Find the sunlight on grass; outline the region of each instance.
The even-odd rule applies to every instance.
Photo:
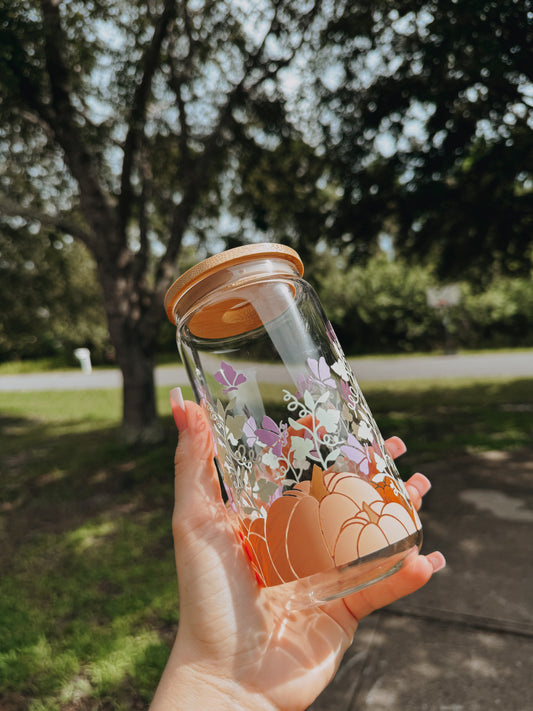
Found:
[[[99,543],[103,543],[102,539],[117,531],[118,526],[116,521],[105,521],[105,522],[83,526],[66,536],[66,541],[72,544],[74,548],[78,553],[82,553],[88,548],[92,547]]]
[[[74,708],[129,709],[147,707],[167,658],[179,620],[171,525],[173,498],[173,458],[177,435],[170,411],[167,387],[157,388],[157,401],[166,440],[145,450],[124,445],[119,438],[121,400],[119,391],[32,393],[0,393],[0,417],[2,440],[0,447],[0,612],[0,706],[16,711],[69,711]],[[474,452],[532,446],[533,436],[533,380],[464,380],[397,383],[362,383],[362,388],[384,436],[399,435],[405,440],[409,452],[400,459],[400,469],[406,476],[422,463]],[[190,388],[184,388],[184,397],[191,398]]]
[[[104,389],[106,390],[32,392],[0,393],[0,413],[16,416],[44,419],[49,422],[67,422],[71,428],[77,422],[80,432],[97,422],[119,424],[121,415],[121,392],[116,389]]]
[[[177,596],[169,518],[157,513],[111,519],[107,516],[88,521],[75,529],[62,534],[37,536],[35,541],[22,545],[9,575],[2,578],[0,601],[0,628],[10,631],[0,639],[0,684],[5,691],[23,689],[35,700],[30,709],[52,709],[85,692],[97,699],[111,693],[121,697],[120,688],[125,679],[139,677],[135,683],[149,699],[168,653],[168,643],[161,639],[160,630],[170,624],[175,628],[177,617]]]
[[[92,684],[102,692],[110,691],[119,684],[125,676],[132,675],[136,667],[143,659],[148,648],[160,643],[158,634],[154,631],[145,631],[134,636],[130,635],[123,635],[118,638],[114,648],[103,658],[88,665],[88,673]]]
[[[91,696],[93,692],[94,688],[89,680],[85,676],[79,675],[75,675],[65,683],[61,689],[59,696],[59,700],[61,704],[69,703],[73,704]],[[30,706],[31,711],[39,711],[43,706]],[[55,707],[59,708],[59,705]]]

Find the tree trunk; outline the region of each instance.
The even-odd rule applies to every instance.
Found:
[[[122,436],[127,443],[148,443],[160,441],[162,437],[162,429],[157,415],[154,376],[154,353],[146,353],[136,339],[131,339],[125,350],[121,345],[117,349],[117,360],[123,376],[123,405]]]
[[[122,436],[128,443],[142,443],[155,442],[162,439],[163,433],[157,414],[154,377],[155,355],[159,323],[147,318],[147,310],[141,307],[142,296],[140,287],[131,277],[131,263],[112,265],[101,261],[98,265],[111,341],[115,349],[117,363],[123,375],[123,405]],[[164,309],[161,305],[161,316]]]

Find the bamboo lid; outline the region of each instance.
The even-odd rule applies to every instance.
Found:
[[[270,258],[286,260],[294,267],[299,275],[303,276],[303,265],[298,253],[288,246],[275,243],[261,243],[233,248],[207,258],[182,274],[171,286],[165,296],[164,305],[168,318],[172,323],[176,323],[175,315],[182,316],[191,305],[192,297],[191,291],[204,280],[215,276],[217,272],[251,261]],[[195,318],[197,335],[215,337],[240,332],[245,325],[252,327],[256,318],[252,316],[253,309],[250,305],[229,299]],[[213,285],[216,287],[216,278]]]

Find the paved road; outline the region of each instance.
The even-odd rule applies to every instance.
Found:
[[[350,359],[356,378],[361,382],[432,378],[477,377],[533,377],[533,351],[528,351],[475,354],[387,358],[381,357]],[[121,387],[122,382],[120,371],[114,369],[96,370],[89,374],[84,374],[80,371],[72,371],[0,376],[0,392],[17,391],[101,389]],[[164,366],[156,369],[156,384],[167,386],[183,385],[188,383],[184,368],[180,366]],[[270,365],[257,365],[258,378],[266,382],[280,382],[280,375],[283,371],[282,367]]]

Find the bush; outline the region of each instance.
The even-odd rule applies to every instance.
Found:
[[[54,356],[74,364],[73,350],[78,347],[90,347],[93,362],[101,362],[109,351],[109,340],[101,292],[97,279],[94,261],[83,246],[71,240],[60,240],[42,230],[35,234],[21,229],[10,229],[8,225],[0,225],[0,295],[4,307],[0,328],[0,361],[41,358]]]
[[[313,276],[325,310],[346,350],[351,354],[407,352],[432,349],[438,347],[443,337],[441,321],[432,308],[427,305],[426,289],[435,283],[428,268],[408,265],[401,260],[389,261],[385,255],[378,255],[363,266],[342,267],[342,263],[335,264],[322,262],[319,272],[315,271]]]
[[[445,310],[432,308],[427,301],[427,289],[440,286],[430,267],[411,265],[400,259],[390,261],[382,254],[375,256],[364,266],[348,266],[343,259],[326,253],[320,255],[309,271],[308,278],[314,283],[326,312],[347,352],[351,354],[427,352],[457,349],[532,347],[533,343],[533,282],[524,278],[497,277],[482,292],[473,284],[460,282],[461,298],[460,303]]]
[[[462,302],[451,315],[452,327],[461,346],[467,348],[498,348],[529,347],[533,346],[533,281],[521,278],[501,277],[493,281],[485,291],[479,292],[470,284],[462,284]]]

